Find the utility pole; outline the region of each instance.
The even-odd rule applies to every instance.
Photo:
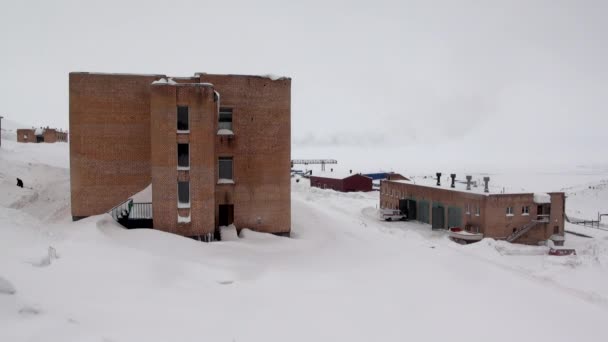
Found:
[[[0,115],[0,147],[2,143],[2,141],[1,137],[2,133],[1,131],[2,127],[2,123],[1,125],[3,117],[3,116]]]

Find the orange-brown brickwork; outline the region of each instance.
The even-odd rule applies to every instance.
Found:
[[[464,190],[458,191],[436,187],[397,181],[381,181],[380,208],[399,209],[399,200],[408,199],[417,200],[417,217],[421,216],[420,200],[429,203],[427,216],[431,225],[433,218],[431,212],[433,205],[440,205],[445,208],[444,228],[448,228],[448,208],[459,208],[462,214],[461,228],[483,233],[484,237],[503,239],[510,235],[514,230],[522,227],[534,220],[538,219],[538,215],[547,214],[538,212],[539,206],[534,201],[534,193],[496,194],[482,194]],[[551,201],[548,222],[539,224],[533,228],[521,237],[514,241],[518,243],[533,244],[549,239],[553,234],[564,236],[564,222],[565,196],[563,192],[549,193]],[[512,207],[513,215],[507,215],[506,207]],[[529,213],[523,213],[522,207],[529,207]]]
[[[287,78],[277,80],[256,76],[198,74],[187,78],[174,78],[174,82],[153,82],[167,77],[163,75],[150,75],[146,76],[81,73],[71,73],[70,78],[70,124],[72,188],[72,216],[76,218],[105,213],[151,183],[154,228],[187,236],[202,236],[217,232],[219,221],[219,205],[233,204],[233,221],[238,229],[246,228],[269,233],[289,234],[291,222],[290,185],[290,116],[291,80]],[[218,111],[220,107],[232,108],[233,114],[232,129],[234,134],[230,136],[218,135]],[[218,157],[233,157],[233,184],[219,184],[218,179]],[[177,181],[190,181],[190,207],[178,207]],[[190,168],[177,170],[177,143],[188,143]],[[177,106],[187,106],[189,113],[189,131],[177,132]]]

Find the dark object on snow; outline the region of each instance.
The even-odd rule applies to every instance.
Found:
[[[17,186],[23,188],[24,186],[23,181],[21,179],[17,178]]]

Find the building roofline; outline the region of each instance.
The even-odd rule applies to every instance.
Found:
[[[212,76],[224,76],[237,77],[258,78],[269,79],[274,81],[279,80],[287,80],[291,81],[291,77],[275,75],[271,74],[261,75],[257,75],[235,74],[218,74],[202,72],[196,72],[195,75],[196,77],[205,76],[203,75]]]
[[[167,77],[166,75],[162,74],[147,74],[125,73],[117,73],[95,72],[88,72],[76,71],[74,72],[70,72],[69,75],[92,75],[113,76],[133,76],[154,77]]]

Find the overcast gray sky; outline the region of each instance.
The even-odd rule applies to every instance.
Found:
[[[25,124],[68,127],[68,72],[85,71],[190,75],[196,72],[260,74],[273,73],[292,77],[292,135],[293,157],[332,157],[361,162],[363,150],[368,161],[389,167],[387,156],[393,156],[402,166],[417,162],[434,164],[533,163],[607,163],[606,147],[608,86],[608,1],[299,1],[125,1],[2,1],[0,16],[0,115]]]

